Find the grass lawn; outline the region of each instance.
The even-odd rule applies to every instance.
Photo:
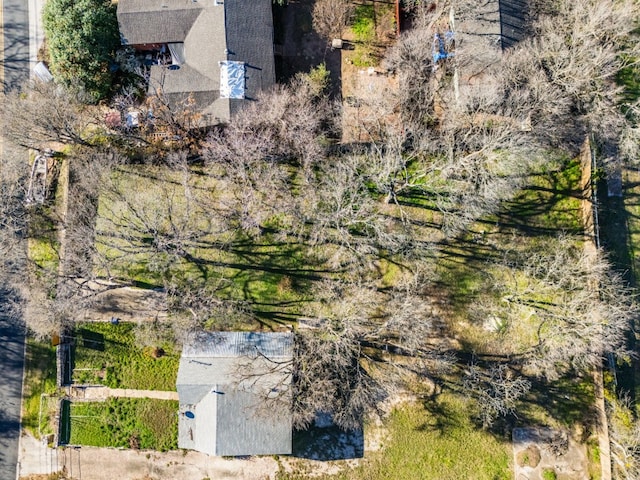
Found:
[[[510,467],[511,444],[479,429],[469,418],[467,402],[462,398],[447,394],[439,397],[437,401],[420,406],[416,405],[403,407],[392,414],[390,421],[391,442],[381,454],[350,478],[402,479],[445,480],[473,479],[478,480],[510,479],[512,474]]]
[[[63,415],[65,419],[69,419],[70,431],[67,432],[68,443],[74,445],[84,445],[104,447],[116,447],[150,449],[164,451],[177,449],[178,402],[151,399],[125,398],[111,398],[104,402],[89,403],[79,402],[73,403],[65,402]]]
[[[131,168],[121,167],[113,172],[99,200],[96,228],[96,245],[100,255],[95,267],[97,275],[137,282],[139,285],[162,286],[167,278],[180,285],[217,285],[216,292],[220,297],[249,302],[258,315],[266,320],[291,321],[299,315],[299,305],[307,300],[309,283],[323,274],[311,252],[293,239],[275,237],[264,231],[259,242],[242,236],[236,231],[226,231],[211,214],[220,200],[219,188],[214,178],[194,172],[186,180],[179,178],[179,173],[165,168],[136,166]],[[157,249],[158,238],[168,245]],[[141,181],[146,185],[143,192],[138,187]]]
[[[443,294],[449,298],[453,321],[468,321],[470,308],[478,303],[486,289],[490,276],[511,275],[512,268],[498,265],[505,252],[543,246],[561,233],[579,234],[583,231],[580,222],[580,202],[578,192],[580,173],[579,165],[575,160],[559,159],[554,166],[529,177],[528,183],[513,200],[505,202],[498,213],[477,222],[465,236],[441,243],[437,269],[439,284]],[[477,342],[479,337],[487,338],[485,330],[477,331],[464,325],[456,334],[473,349],[482,348]]]
[[[468,412],[469,404],[464,398],[450,394],[442,394],[437,400],[418,404],[408,404],[394,411],[388,420],[390,439],[381,451],[367,454],[362,465],[353,469],[348,469],[337,475],[318,477],[324,480],[416,480],[511,480],[511,443],[480,429],[470,420]],[[281,473],[278,480],[294,480],[306,478],[307,472],[296,472],[289,474]]]
[[[74,368],[73,377],[74,383],[103,384],[113,388],[123,388],[174,391],[179,362],[180,352],[174,350],[173,346],[168,340],[156,346],[142,347],[135,336],[135,324],[122,322],[116,326],[109,323],[84,323],[76,326],[76,343],[73,354]],[[165,353],[155,359],[154,352],[155,348],[161,348]]]
[[[37,341],[31,338],[27,338],[24,392],[22,426],[38,439],[42,435],[53,433],[51,421],[53,412],[49,407],[54,405],[47,400],[47,395],[52,395],[56,393],[56,363],[55,348],[48,343]]]
[[[437,267],[440,276],[439,287],[449,301],[448,321],[450,334],[456,338],[463,352],[489,358],[502,355],[506,357],[517,355],[531,348],[537,341],[536,333],[540,320],[532,310],[522,309],[522,317],[516,322],[512,317],[502,330],[499,325],[503,296],[512,291],[493,287],[495,282],[503,282],[515,291],[525,290],[535,284],[535,280],[529,277],[509,262],[503,262],[503,256],[526,250],[544,251],[560,233],[575,234],[575,242],[581,243],[580,202],[578,191],[580,171],[577,161],[560,158],[554,167],[530,176],[528,184],[513,200],[506,202],[497,214],[475,224],[469,233],[442,246]],[[557,428],[571,428],[577,424],[590,425],[594,397],[591,377],[562,379],[555,382],[535,382],[531,391],[522,401],[517,409],[519,425],[547,425]],[[487,320],[492,315],[496,320],[496,326],[489,327]],[[554,299],[529,297],[544,302]]]

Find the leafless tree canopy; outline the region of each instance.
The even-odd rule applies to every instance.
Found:
[[[637,104],[621,112],[615,75],[640,54],[632,33],[640,4],[633,1],[584,0],[556,2],[538,1],[533,5],[533,37],[502,53],[500,59],[485,69],[481,86],[460,86],[458,74],[481,53],[464,44],[445,62],[433,65],[433,34],[450,5],[443,1],[435,10],[410,1],[417,13],[415,26],[388,53],[385,64],[401,84],[395,96],[369,100],[377,115],[367,121],[368,143],[338,146],[340,112],[304,74],[264,94],[225,125],[205,133],[192,100],[173,107],[159,93],[139,109],[145,119],[150,108],[155,119],[134,132],[107,128],[94,111],[51,85],[38,83],[6,98],[2,119],[5,133],[19,145],[39,148],[51,141],[73,146],[68,217],[55,220],[64,226],[66,251],[59,270],[30,272],[40,288],[23,290],[33,298],[40,324],[32,329],[42,334],[73,320],[77,311],[91,304],[93,293],[88,285],[98,275],[112,279],[142,258],[147,272],[166,290],[169,306],[179,328],[230,328],[253,318],[252,305],[229,294],[233,281],[225,276],[225,264],[198,255],[205,249],[224,252],[235,242],[276,241],[304,248],[306,258],[320,265],[303,312],[310,325],[298,331],[294,365],[294,416],[297,427],[309,426],[318,411],[330,413],[341,428],[359,428],[363,413],[373,409],[408,376],[424,378],[432,372],[449,370],[456,358],[437,347],[435,327],[440,314],[425,293],[432,279],[435,239],[421,235],[427,228],[451,239],[516,195],[528,174],[549,165],[550,152],[575,153],[587,133],[593,133],[605,158],[630,160],[638,149]],[[536,249],[509,252],[498,262],[508,274],[487,273],[489,308],[505,322],[508,337],[518,349],[512,354],[527,374],[550,378],[595,367],[607,352],[625,353],[624,337],[636,308],[622,281],[601,254],[587,255],[570,239],[564,237]],[[0,277],[21,268],[24,253],[15,247],[24,231],[27,217],[22,206],[24,168],[10,156],[0,164]],[[497,416],[511,414],[531,385],[506,364],[484,370],[473,364],[465,370],[462,385],[483,406],[478,415],[489,426]],[[351,15],[353,3],[343,0],[317,0],[313,13],[314,28],[327,39],[338,36]],[[132,95],[121,95],[113,106],[122,114],[132,106]],[[620,431],[614,435],[635,448],[637,432]],[[519,338],[512,325],[528,321],[528,338]],[[126,164],[132,152],[148,161],[143,168]],[[459,4],[461,12],[473,12],[478,2]],[[393,264],[393,280],[385,278],[385,264]],[[153,134],[171,141],[154,142]],[[634,454],[620,449],[620,458]]]
[[[609,399],[607,413],[609,424],[609,436],[611,448],[612,466],[614,478],[622,480],[631,480],[637,478],[640,474],[640,423],[633,420],[635,407],[628,394],[624,393],[618,398]]]
[[[354,9],[353,3],[348,0],[319,0],[314,3],[312,15],[314,29],[323,37],[330,41],[332,38],[341,38],[343,29],[347,26]]]
[[[40,149],[49,142],[58,142],[66,144],[89,145],[99,129],[90,107],[85,106],[74,97],[52,83],[35,82],[23,88],[20,92],[14,91],[3,98],[2,126],[4,134],[16,144],[29,148]]]
[[[519,253],[508,260],[512,274],[505,278],[494,279],[494,288],[500,302],[493,306],[494,313],[503,316],[511,326],[520,322],[531,322],[531,329],[535,329],[536,335],[533,344],[521,343],[524,363],[530,372],[538,376],[554,379],[564,374],[569,370],[583,371],[600,365],[607,353],[612,352],[623,357],[627,355],[625,336],[637,311],[633,297],[619,274],[615,272],[601,253],[585,253],[580,246],[568,237],[563,237],[542,249]],[[514,338],[515,343],[523,340]]]
[[[477,400],[478,416],[482,424],[486,428],[492,425],[497,417],[515,413],[517,401],[527,393],[532,385],[529,381],[512,371],[504,364],[491,367],[487,371],[472,364],[464,371],[463,385],[466,392]]]
[[[439,186],[435,201],[446,217],[445,226],[452,233],[458,232],[476,218],[495,209],[501,201],[512,196],[519,187],[522,176],[540,165],[550,149],[562,149],[572,154],[577,152],[587,133],[593,133],[606,162],[622,158],[635,162],[638,133],[619,107],[621,90],[614,80],[620,69],[637,57],[638,43],[633,37],[639,6],[631,1],[581,0],[577,2],[541,2],[533,7],[534,35],[503,53],[500,60],[483,68],[481,86],[464,85],[464,72],[483,54],[472,41],[457,48],[453,58],[434,66],[432,58],[433,33],[449,10],[446,3],[420,17],[417,27],[402,35],[397,45],[389,50],[385,62],[386,66],[397,73],[400,83],[396,103],[415,156],[423,161],[417,165],[421,172],[438,172],[430,184]],[[454,5],[455,14],[464,15],[475,11],[477,2],[459,2]],[[626,111],[635,111],[632,104]]]

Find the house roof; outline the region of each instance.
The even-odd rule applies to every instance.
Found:
[[[290,412],[291,402],[290,382],[291,376],[288,364],[293,354],[293,335],[288,333],[224,332],[200,332],[190,335],[184,345],[178,374],[177,387],[180,403],[178,444],[180,448],[194,449],[213,455],[228,455],[291,454],[292,421]]]
[[[202,6],[197,2],[189,0],[127,0],[118,2],[117,12],[122,45],[132,45],[177,42],[184,42],[194,23],[203,10]]]
[[[183,346],[183,356],[192,358],[213,357],[232,358],[250,355],[255,356],[255,351],[271,359],[292,358],[293,338],[291,333],[234,332],[197,332],[192,334],[188,342]]]
[[[174,43],[183,43],[185,62],[179,68],[172,70],[160,65],[151,66],[149,93],[153,94],[163,92],[171,103],[177,104],[192,93],[209,124],[228,121],[234,112],[248,100],[255,99],[261,90],[268,88],[275,83],[275,72],[273,50],[273,25],[270,0],[182,0],[119,0],[117,11],[122,44],[127,45],[140,45]],[[242,62],[245,66],[245,83],[244,100],[220,98],[220,63],[226,61]]]

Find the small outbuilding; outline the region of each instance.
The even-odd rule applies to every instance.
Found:
[[[235,456],[281,454],[290,454],[292,449],[291,384],[291,363],[293,356],[293,333],[227,332],[197,332],[190,335],[184,345],[177,378],[177,389],[179,397],[179,448],[190,449],[217,456]]]

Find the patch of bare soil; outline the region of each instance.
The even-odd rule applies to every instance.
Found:
[[[589,477],[588,470],[588,465],[585,445],[573,439],[569,432],[545,427],[529,427],[527,428],[516,428],[513,432],[513,444],[515,479],[520,480],[543,480],[553,472],[558,480],[581,480]]]
[[[350,29],[345,30],[343,36],[345,48],[341,51],[341,90],[343,102],[343,143],[358,143],[372,141],[372,132],[382,123],[393,125],[398,122],[389,106],[398,87],[397,79],[384,70],[380,65],[387,49],[396,41],[395,28],[395,16],[392,10],[386,9],[383,14],[376,16],[375,40],[364,44],[358,41]]]
[[[134,322],[163,320],[167,318],[166,295],[162,290],[139,288],[106,280],[84,282],[94,297],[91,307],[84,311],[82,321],[99,321],[106,322],[116,317],[119,321],[130,321]]]
[[[527,448],[521,451],[517,455],[517,465],[521,467],[529,467],[533,468],[537,467],[540,462],[541,457],[540,452],[537,446],[533,445],[529,445]]]

